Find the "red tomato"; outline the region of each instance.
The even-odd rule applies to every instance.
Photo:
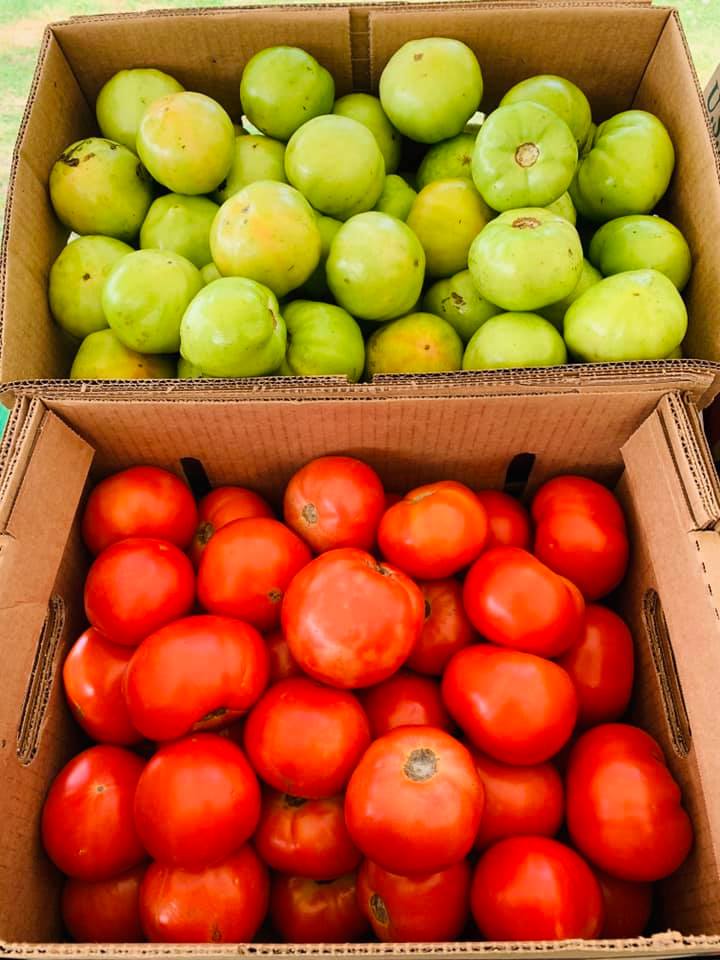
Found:
[[[561,777],[553,764],[545,763],[529,766],[516,766],[496,761],[476,751],[473,756],[485,793],[485,806],[475,845],[478,850],[482,850],[498,840],[520,835],[554,836],[559,830],[562,823],[564,810],[564,791]]]
[[[346,791],[345,816],[350,836],[366,857],[388,870],[405,875],[419,874],[440,871],[463,859],[471,848],[479,826],[483,808],[483,789],[470,754],[464,746],[444,731],[430,727],[400,727],[373,742],[354,771]]]
[[[544,762],[560,750],[572,734],[577,712],[577,698],[569,675],[553,662],[533,655],[481,643],[462,650],[448,664],[442,683],[443,698],[450,713],[475,746],[495,759],[511,764],[532,765]]]
[[[277,629],[266,635],[265,641],[269,662],[269,682],[272,684],[291,677],[302,675],[302,671],[293,657],[281,629]]]
[[[462,586],[457,580],[451,578],[442,580],[422,582],[418,584],[423,594],[425,602],[425,619],[421,633],[406,663],[412,669],[420,673],[440,676],[453,654],[477,639],[471,623],[465,612],[462,600]]]
[[[359,904],[379,940],[386,942],[440,942],[457,940],[466,924],[469,906],[470,870],[467,861],[463,860],[442,871],[421,876],[405,877],[391,873],[369,860],[365,860],[359,872],[357,884]]]
[[[487,515],[473,492],[463,484],[452,481],[442,481],[415,488],[383,515],[378,531],[378,545],[383,555],[393,564],[410,576],[423,579],[438,579],[450,576],[465,567],[478,557],[486,543],[488,531]]]
[[[300,538],[280,522],[267,518],[253,518],[234,521],[217,531],[204,551],[198,573],[198,598],[202,606],[209,612],[245,620],[261,630],[271,630],[278,625],[283,596],[293,578],[311,559],[310,551]]]
[[[82,752],[67,763],[53,780],[42,811],[42,838],[47,854],[60,870],[71,877],[88,881],[109,879],[141,863],[146,855],[135,826],[133,815],[133,804],[137,784],[145,765],[138,755],[119,747],[102,745],[92,747]]]
[[[270,914],[274,926],[284,941],[291,943],[346,943],[364,939],[367,932],[367,922],[357,903],[355,874],[351,873],[329,882],[314,880],[298,876],[277,876],[273,879],[270,906]]]
[[[177,547],[166,541],[140,538],[130,538],[111,545],[98,556],[91,566],[86,579],[84,593],[85,611],[89,622],[112,642],[134,647],[160,627],[188,613],[194,602],[195,579],[191,562]]]
[[[381,683],[364,691],[360,699],[368,718],[373,739],[381,736],[396,727],[426,725],[448,730],[452,729],[452,722],[443,704],[439,683],[426,677],[418,676],[406,671],[400,671]]]
[[[282,611],[282,627],[291,652],[301,669],[316,679],[333,686],[348,688],[370,686],[390,677],[407,658],[421,632],[424,615],[424,602],[419,588],[400,571],[381,563],[364,551],[347,548],[328,552],[313,560],[295,579],[287,592]]]
[[[682,806],[679,786],[665,764],[661,748],[651,736],[638,728],[625,724],[605,724],[583,734],[574,745],[569,759],[566,784],[567,823],[571,838],[579,850],[599,868],[621,879],[638,882],[652,882],[672,874],[685,860],[692,846],[693,832],[689,818]]]
[[[382,484],[376,472],[366,464],[354,458],[342,456],[325,456],[311,461],[294,474],[287,486],[284,497],[284,520],[317,553],[343,547],[370,550],[374,544],[378,526],[385,507],[385,497]]]
[[[62,913],[64,923],[70,935],[76,942],[109,943],[136,943],[144,940],[139,911],[139,889],[147,867],[142,864],[108,880],[90,881],[67,879],[64,885],[62,896]]]
[[[344,799],[342,795],[316,800],[308,800],[269,790],[264,795],[260,822],[254,838],[254,844],[260,856],[272,869],[318,880],[329,880],[355,870],[362,856],[350,839],[345,823],[343,809]]]
[[[245,725],[245,747],[255,769],[263,780],[277,790],[299,797],[318,799],[330,797],[342,791],[359,759],[371,741],[367,718],[356,697],[347,692],[325,687],[305,678],[298,677],[282,681],[269,689],[251,711]]]
[[[228,739],[214,734],[197,734],[162,746],[149,761],[138,784],[135,799],[135,816],[138,832],[151,855],[161,862],[191,870],[205,867],[227,857],[250,837],[259,822],[261,796],[257,780],[241,749]]]
[[[485,939],[498,941],[529,940],[594,939],[601,930],[603,905],[599,886],[591,870],[582,858],[567,846],[546,837],[514,837],[500,841],[483,854],[476,867],[471,890],[471,911],[480,930]]]
[[[515,547],[498,547],[484,553],[472,566],[465,580],[463,594],[465,608],[472,623],[483,636],[493,643],[541,656],[554,657],[566,651],[580,636],[582,621],[581,598],[564,580],[526,551]]]
[[[75,718],[92,739],[101,742],[119,745],[129,745],[137,742],[143,738],[131,721],[123,693],[123,680],[127,665],[133,653],[131,648],[111,643],[91,626],[75,642],[65,660],[63,667],[63,680],[66,697]]]
[[[555,478],[545,483],[536,493],[531,506],[531,514],[536,524],[551,514],[568,511],[579,512],[604,520],[624,531],[625,527],[624,514],[616,497],[602,484],[584,477],[573,475],[563,475]]]
[[[238,943],[252,941],[268,909],[269,883],[268,872],[249,843],[222,861],[196,871],[155,863],[149,867],[140,891],[140,908],[142,925],[148,940],[163,943]]]
[[[258,494],[251,490],[236,486],[222,486],[211,491],[198,503],[198,525],[194,535],[190,551],[191,558],[196,568],[209,541],[215,532],[235,520],[259,517],[274,518],[274,512],[267,502]]]
[[[634,674],[634,655],[632,635],[623,620],[613,612],[599,605],[587,605],[585,612],[583,630],[578,641],[557,661],[568,673],[575,687],[579,703],[578,723],[585,727],[619,719],[627,708],[631,697]]]
[[[615,939],[630,939],[641,936],[647,928],[652,907],[652,885],[648,883],[634,883],[618,879],[596,870],[595,874],[600,887],[604,906],[604,921],[600,934],[600,938]]]
[[[82,536],[92,554],[98,554],[112,544],[130,537],[139,537],[166,540],[183,549],[190,544],[197,522],[197,509],[191,492],[185,483],[168,471],[153,466],[140,466],[127,469],[105,479],[95,486],[89,496],[82,520]]]
[[[263,639],[254,628],[241,621],[219,616],[201,615],[176,620],[147,637],[135,651],[127,669],[124,689],[131,720],[146,738],[159,741],[175,739],[195,730],[209,730],[228,725],[249,709],[261,695],[268,681],[268,658]]]
[[[515,498],[503,492],[494,490],[480,490],[476,495],[486,512],[488,520],[488,536],[486,544],[486,549],[498,546],[513,546],[524,549],[530,549],[531,540],[530,517],[524,506]]]

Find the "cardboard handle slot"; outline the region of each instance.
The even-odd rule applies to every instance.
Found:
[[[680,758],[686,758],[690,749],[692,738],[691,730],[667,625],[660,599],[656,591],[651,589],[647,591],[643,599],[643,618],[660,687],[664,710],[670,731],[673,749]]]
[[[503,487],[503,491],[520,499],[524,496],[536,459],[536,453],[523,452],[515,455],[510,462],[507,468]]]
[[[212,490],[212,486],[208,477],[207,472],[203,464],[199,459],[190,457],[180,458],[180,465],[189,486],[196,499],[199,500]]]

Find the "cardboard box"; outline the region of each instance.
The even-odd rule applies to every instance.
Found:
[[[73,349],[49,317],[46,294],[48,270],[65,242],[66,232],[53,216],[46,188],[51,166],[67,144],[96,132],[93,103],[103,83],[122,67],[153,65],[176,75],[185,86],[215,96],[237,120],[240,109],[238,87],[242,67],[254,52],[271,44],[286,43],[305,47],[333,72],[339,96],[351,90],[377,90],[379,76],[390,55],[406,40],[435,34],[458,38],[473,47],[483,68],[486,86],[482,108],[490,110],[513,83],[538,72],[557,73],[575,81],[587,92],[597,121],[632,106],[656,112],[667,126],[677,149],[677,171],[662,209],[685,233],[695,256],[695,270],[687,292],[691,323],[685,346],[686,355],[704,360],[704,369],[719,372],[720,328],[717,319],[720,249],[713,236],[720,217],[720,162],[713,152],[705,107],[676,10],[640,3],[549,0],[544,2],[342,5],[157,11],[137,14],[84,17],[50,26],[45,34],[13,163],[0,268],[1,324],[0,380],[10,381],[67,377]],[[567,367],[543,371],[541,381],[553,385],[576,381],[581,374]],[[646,368],[610,364],[609,372],[622,386]],[[686,362],[655,362],[650,368],[670,377],[691,369]],[[492,377],[458,374],[455,379],[481,389]],[[350,387],[351,395],[366,396],[366,386]]]
[[[720,149],[720,64],[719,64],[705,89],[705,100],[711,124],[711,131],[717,148]]]
[[[375,398],[364,402],[310,397],[295,403],[268,399],[226,400],[217,395],[189,402],[164,397],[105,400],[75,395],[19,396],[0,450],[0,630],[4,656],[0,681],[0,956],[57,958],[290,956],[503,957],[549,954],[566,957],[717,955],[720,950],[720,773],[716,687],[720,669],[720,615],[716,590],[720,571],[720,488],[694,411],[677,392],[650,406],[638,428],[634,427],[646,393],[613,396],[607,419],[598,418],[592,395],[509,393],[493,397]],[[63,700],[59,670],[69,645],[84,626],[80,591],[88,561],[78,533],[78,512],[89,483],[132,463],[154,463],[193,475],[204,470],[212,484],[235,482],[251,485],[276,502],[292,472],[311,457],[339,451],[362,457],[378,469],[389,488],[401,490],[431,478],[451,477],[474,485],[532,491],[541,481],[564,471],[578,471],[617,485],[627,511],[633,546],[631,571],[619,598],[619,608],[632,627],[637,649],[636,719],[660,740],[694,823],[697,841],[689,861],[662,890],[660,934],[641,940],[520,944],[470,943],[415,945],[211,945],[178,947],[151,945],[64,945],[57,901],[61,878],[43,855],[39,833],[39,810],[51,778],[78,747],[79,735]]]

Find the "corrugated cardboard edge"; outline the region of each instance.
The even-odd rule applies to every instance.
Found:
[[[720,62],[714,73],[710,79],[704,91],[705,103],[709,114],[711,125],[711,135],[715,144],[716,151],[720,158]]]

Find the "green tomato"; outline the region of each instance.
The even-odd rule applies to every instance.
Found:
[[[431,146],[421,162],[417,172],[417,186],[420,190],[435,180],[461,177],[472,178],[472,157],[477,135],[463,132],[454,137]]]
[[[102,307],[109,325],[119,340],[129,349],[146,354],[178,353],[180,343],[180,323],[185,309],[202,286],[200,271],[188,260],[172,251],[140,250],[128,254],[116,263],[108,277],[102,293]]]
[[[50,270],[48,294],[51,312],[58,325],[72,336],[81,339],[93,332],[106,328],[108,324],[102,309],[101,294],[108,275],[119,259],[132,252],[132,248],[121,241],[104,236],[84,236],[67,243]]]
[[[356,321],[343,309],[331,304],[301,300],[296,300],[284,307],[284,318],[287,329],[287,352],[280,369],[280,374],[299,376],[345,376],[351,382],[358,382],[362,374],[365,361],[365,349],[362,333]]]
[[[462,365],[465,370],[551,366],[567,363],[567,353],[564,341],[554,326],[538,314],[526,312],[509,312],[499,314],[491,318],[477,330],[465,348]]]
[[[569,192],[566,191],[556,200],[544,207],[549,211],[565,218],[575,226],[577,219],[577,214]]]
[[[367,343],[366,360],[366,373],[369,378],[381,374],[424,373],[455,371],[461,368],[463,344],[455,329],[446,321],[431,313],[415,312],[386,324],[373,333]]]
[[[564,336],[569,349],[585,362],[603,362],[663,359],[683,341],[687,328],[687,312],[682,298],[674,284],[664,274],[652,269],[641,269],[613,275],[592,286],[569,307],[564,319]]]
[[[417,196],[416,192],[400,175],[392,174],[385,178],[383,189],[374,209],[392,216],[403,221],[407,220],[408,215]]]
[[[575,139],[579,150],[585,143],[592,121],[590,104],[582,90],[569,80],[555,75],[538,75],[520,82],[511,88],[500,101],[501,106],[508,104],[531,101],[547,108],[567,124]]]
[[[602,280],[602,275],[588,260],[584,258],[580,277],[572,291],[564,298],[537,311],[542,316],[551,322],[558,330],[562,331],[564,317],[569,307],[573,303],[589,288]]]
[[[688,282],[692,266],[690,249],[683,235],[672,223],[658,216],[632,215],[610,221],[600,227],[593,237],[589,249],[589,258],[605,276],[640,269],[651,268],[665,274],[681,292]]]
[[[233,161],[236,137],[232,120],[220,104],[211,98],[196,92],[179,92],[156,99],[143,113],[137,135],[137,146],[140,157],[153,177],[173,192],[188,195],[206,194],[215,190],[228,174]]]
[[[286,350],[286,329],[276,297],[268,287],[249,279],[234,277],[224,277],[205,286],[191,303],[183,316],[181,326],[181,355],[209,377],[244,377],[269,375],[280,367]]]
[[[193,379],[202,378],[202,373],[199,367],[192,364],[183,357],[181,355],[177,361],[177,379]]]
[[[64,225],[79,235],[102,235],[130,242],[136,237],[153,198],[151,181],[135,154],[123,145],[102,138],[90,138],[76,142],[67,148],[52,167],[49,180],[50,199],[56,214]]]
[[[245,277],[266,285],[278,296],[283,296],[306,281],[318,265],[321,252],[321,239],[314,212],[305,198],[290,185],[273,181],[258,181],[245,187],[224,203],[214,221],[210,235],[212,258],[222,276]]]
[[[469,270],[463,270],[452,277],[438,281],[427,290],[422,302],[423,310],[437,315],[448,321],[453,326],[464,342],[468,342],[478,328],[490,318],[501,312],[501,308],[490,303],[479,294],[472,280]]]
[[[569,295],[578,281],[582,272],[583,252],[579,236],[574,226],[564,218],[540,208],[526,208],[503,213],[484,227],[471,246],[468,259],[468,266],[475,285],[484,298],[509,311],[535,311]]]
[[[673,144],[666,129],[660,120],[652,114],[641,110],[630,110],[614,116],[598,126],[592,143],[580,159],[575,176],[570,188],[570,194],[579,213],[590,220],[602,222],[627,215],[650,213],[667,189],[674,168],[675,158]]]
[[[109,328],[89,334],[80,344],[69,374],[70,379],[99,379],[122,380],[147,379],[170,379],[176,377],[176,366],[174,357],[141,354],[126,347]]]
[[[382,192],[385,175],[383,156],[372,133],[364,126],[355,120],[333,114],[316,118],[307,122],[292,136],[287,146],[285,161],[286,172],[289,182],[305,196],[315,209],[337,219],[344,220],[358,213],[372,209]]]
[[[240,87],[240,95],[243,111],[253,126],[263,133],[278,140],[287,141],[297,129],[309,120],[332,111],[335,91],[333,76],[304,50],[289,46],[276,46],[264,49],[250,59],[243,70]]]
[[[401,137],[386,115],[378,98],[365,93],[353,93],[340,98],[335,103],[332,113],[353,119],[365,126],[372,132],[382,153],[387,174],[395,173],[399,165],[401,153]]]
[[[210,262],[201,268],[201,277],[204,285],[206,285],[222,276],[214,262]]]
[[[314,271],[301,287],[298,292],[302,293],[313,300],[326,300],[331,298],[326,275],[326,264],[332,242],[343,223],[330,217],[317,216],[317,225],[321,239],[321,248],[320,259]]]
[[[668,353],[665,359],[682,359],[683,355],[682,348],[682,344],[678,344],[673,350]]]
[[[155,100],[165,95],[184,91],[183,86],[171,76],[157,69],[136,68],[123,70],[116,73],[104,84],[96,100],[96,114],[99,127],[104,137],[122,144],[134,151],[136,150],[136,138],[141,118],[146,108]]]
[[[206,197],[186,196],[171,193],[157,198],[151,206],[140,231],[140,247],[144,249],[170,250],[181,255],[200,268],[211,260],[209,241],[210,229],[219,207]]]
[[[421,294],[425,268],[425,254],[418,238],[405,223],[386,214],[373,211],[357,215],[345,223],[337,233],[332,243],[326,266],[328,285],[338,304],[355,317],[375,321],[385,321],[406,313],[414,307]]]
[[[224,202],[248,184],[262,180],[269,180],[287,183],[284,164],[285,144],[265,136],[243,135],[236,137],[233,162],[227,176],[215,192],[214,197],[220,203]]]
[[[478,134],[472,159],[472,174],[476,187],[491,208],[502,211],[531,206],[543,207],[558,199],[569,187],[577,164],[578,152],[574,138],[567,124],[546,107],[527,101],[500,106],[487,117]]]
[[[461,133],[467,121],[477,111],[483,92],[483,83],[481,70],[473,51],[459,40],[437,37],[408,41],[394,53],[383,70],[380,78],[379,89],[381,103],[390,120],[399,131],[414,140],[423,143],[436,143]]]

